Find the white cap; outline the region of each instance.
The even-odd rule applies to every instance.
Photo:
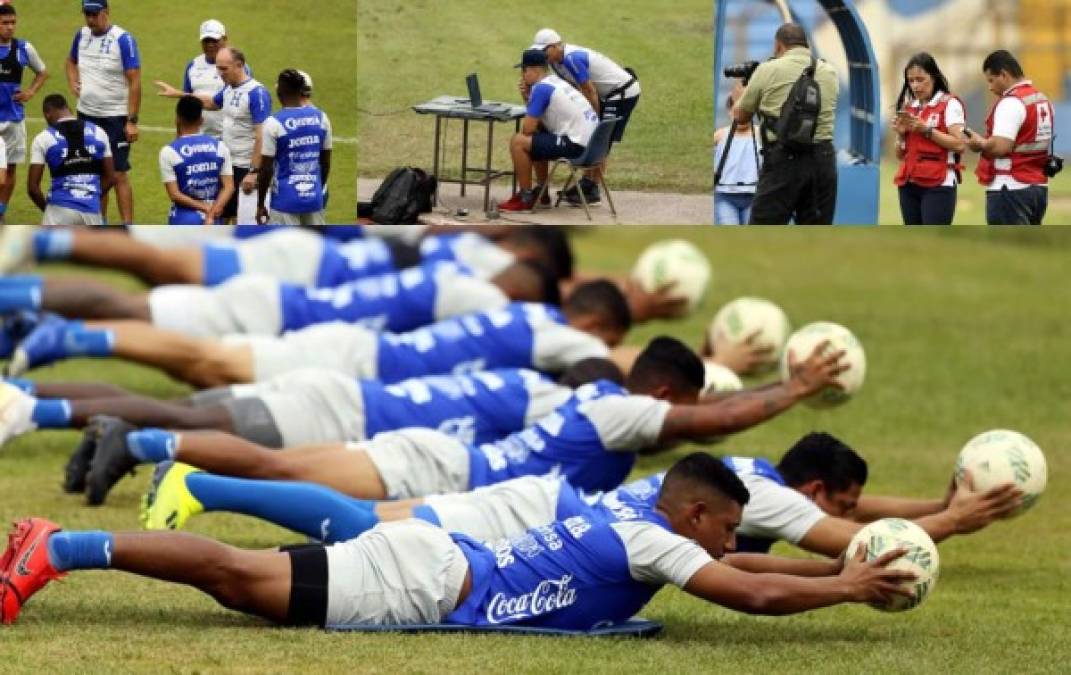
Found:
[[[548,46],[562,42],[562,38],[557,32],[550,28],[545,28],[538,31],[535,35],[533,44],[528,48],[533,49],[544,49]]]
[[[200,27],[200,40],[213,39],[218,40],[226,35],[226,30],[223,23],[213,18],[202,23]]]
[[[301,93],[306,96],[311,96],[313,88],[313,81],[310,75],[306,72],[302,70],[296,70],[302,77],[304,81],[305,85],[305,90]]]

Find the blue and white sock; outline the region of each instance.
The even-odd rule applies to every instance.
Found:
[[[61,260],[70,258],[72,252],[74,234],[73,230],[54,228],[46,228],[33,233],[33,247],[36,260]]]
[[[38,428],[45,429],[58,429],[71,428],[71,403],[65,399],[37,399],[34,405],[31,418]]]
[[[115,538],[111,533],[102,531],[59,531],[50,535],[47,544],[47,551],[50,563],[58,571],[89,569],[104,569],[110,567]]]
[[[130,432],[126,436],[127,444],[131,454],[143,463],[158,463],[175,459],[178,447],[179,438],[177,434],[158,429],[144,429]]]
[[[34,382],[28,379],[20,378],[3,378],[3,381],[8,384],[18,388],[28,395],[32,396],[36,396],[36,386]]]
[[[186,486],[207,511],[224,511],[257,517],[327,543],[350,540],[373,527],[380,521],[374,509],[375,502],[352,498],[326,487],[311,483],[245,479],[195,472],[186,476]]]
[[[3,279],[0,283],[0,313],[8,313],[23,310],[37,311],[41,308],[43,293],[43,280],[39,277],[15,277]]]
[[[66,327],[67,335],[63,345],[68,356],[108,357],[113,355],[115,339],[114,331],[109,329],[86,328],[82,321],[70,321]]]

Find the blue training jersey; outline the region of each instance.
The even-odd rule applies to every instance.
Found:
[[[549,305],[533,303],[513,303],[504,309],[447,319],[407,333],[384,333],[378,337],[377,372],[380,381],[395,382],[415,376],[451,373],[463,373],[496,368],[533,368],[533,350],[536,330],[541,323],[554,322],[564,325],[566,321],[559,309]]]
[[[282,331],[296,330],[313,324],[341,321],[364,326],[377,331],[403,332],[432,324],[436,319],[435,310],[440,280],[468,272],[459,266],[444,263],[439,265],[415,268],[356,280],[335,287],[313,288],[290,284],[280,284],[280,302],[283,320]]]
[[[222,142],[209,135],[199,134],[179,137],[167,146],[175,152],[170,156],[180,161],[171,163],[178,189],[183,194],[198,201],[212,203],[217,199],[222,188],[222,173],[225,161],[221,148]],[[169,224],[204,224],[203,212],[173,203],[169,212]]]
[[[265,128],[265,137],[271,136],[271,142],[266,145],[265,154],[274,156],[274,172],[271,195],[271,208],[282,213],[298,214],[322,211],[324,207],[323,182],[321,167],[321,157],[326,148],[328,129],[324,113],[312,105],[304,107],[285,108],[272,115],[273,123]]]
[[[591,519],[585,516],[574,517],[532,529],[517,537],[482,544],[464,535],[450,534],[469,561],[472,574],[472,589],[465,601],[446,617],[446,622],[467,625],[522,625],[584,630],[621,623],[635,615],[662,586],[632,578],[628,550],[612,524]],[[649,513],[642,519],[669,532],[669,525],[658,513]]]
[[[15,94],[21,89],[24,71],[31,65],[30,53],[24,40],[13,39],[9,45],[0,45],[0,122],[20,122],[24,120],[25,116],[23,104],[15,100]]]
[[[448,434],[467,444],[490,442],[524,428],[530,401],[530,391],[534,385],[551,383],[549,379],[535,371],[524,369],[501,369],[462,376],[438,376],[415,378],[389,385],[376,380],[363,380],[359,383],[365,408],[366,436],[370,438],[381,432],[414,426],[433,428]]]
[[[102,139],[97,126],[91,122],[69,119],[58,122],[44,131],[48,148],[44,151],[44,163],[48,166],[51,177],[50,189],[47,199],[49,204],[87,213],[100,213],[101,179],[104,158],[109,149],[107,141]]]
[[[527,429],[512,434],[496,442],[470,447],[470,488],[497,483],[522,476],[554,474],[564,476],[571,486],[590,491],[613,489],[621,484],[631,470],[636,458],[635,452],[615,451],[607,448],[596,425],[585,414],[585,404],[604,398],[628,396],[628,392],[619,385],[605,379],[580,386],[568,401]]]

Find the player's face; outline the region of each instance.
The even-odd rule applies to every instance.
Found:
[[[241,83],[241,69],[235,60],[230,56],[229,52],[224,52],[216,59],[216,65],[217,71],[224,82],[230,85],[237,85]]]
[[[548,61],[552,63],[559,63],[563,57],[564,50],[561,44],[548,45],[544,50],[547,56]]]
[[[526,67],[522,69],[522,78],[526,85],[531,86],[538,82],[542,79],[544,72],[541,68],[535,67]]]
[[[9,42],[14,37],[16,26],[16,16],[12,15],[7,15],[0,17],[0,41]]]
[[[988,88],[990,92],[997,96],[1002,96],[1008,87],[1003,71],[995,74],[986,70],[985,75]]]
[[[842,518],[850,516],[855,510],[863,488],[856,483],[847,489],[842,491],[828,491],[823,488],[816,490],[813,499],[816,505],[824,512],[832,516]]]
[[[674,526],[674,531],[695,541],[714,558],[719,558],[736,549],[736,531],[740,524],[742,516],[742,508],[738,503],[722,496],[718,496],[708,503],[700,510],[694,510],[682,525],[683,532]]]
[[[913,66],[907,70],[907,82],[915,98],[924,101],[930,99],[934,92],[934,85],[933,78],[922,68],[918,66]]]

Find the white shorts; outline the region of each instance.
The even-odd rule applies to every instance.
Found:
[[[6,148],[6,158],[9,169],[24,161],[26,156],[26,147],[27,139],[25,121],[18,122],[6,122],[0,123],[0,139],[2,139]]]
[[[158,327],[197,337],[221,337],[229,334],[278,335],[282,330],[282,312],[280,298],[280,281],[264,276],[242,274],[214,287],[185,284],[160,286],[149,291],[148,300],[152,324]]]
[[[103,216],[99,213],[89,213],[65,207],[48,204],[43,215],[41,225],[46,226],[68,226],[91,225],[103,225]]]
[[[176,248],[195,247],[205,243],[232,239],[234,226],[224,225],[180,226],[156,225],[130,225],[128,229],[129,235],[139,241],[161,248]]]
[[[303,229],[280,229],[234,243],[240,266],[241,272],[245,274],[261,274],[283,281],[305,286],[313,286],[316,282],[324,249],[324,240],[319,234]]]
[[[312,444],[366,440],[364,403],[361,389],[356,379],[336,372],[318,368],[309,368],[282,375],[263,382],[231,386],[230,390],[235,398],[255,397],[261,400],[270,412],[283,441],[284,447]]]
[[[516,537],[532,527],[548,524],[556,520],[557,504],[564,478],[555,476],[526,476],[462,493],[430,496],[425,499],[425,504],[433,510],[439,519],[441,527],[448,532],[459,532],[482,541]]]
[[[354,539],[326,547],[328,575],[327,625],[383,625],[439,623],[456,608],[469,566],[464,554],[445,531],[421,520],[407,520],[382,524]]]
[[[372,331],[342,322],[333,322],[312,326],[275,337],[248,335],[225,335],[222,339],[225,344],[238,344],[250,347],[253,355],[255,381],[264,381],[282,374],[309,367],[324,368],[345,374],[356,379],[377,379],[378,335]]]
[[[388,499],[403,499],[423,497],[435,494],[468,491],[470,461],[468,449],[457,440],[441,432],[422,428],[408,428],[378,434],[365,443],[349,447],[365,451],[377,469],[386,491]]]
[[[323,210],[309,213],[292,214],[279,211],[272,209],[269,215],[269,224],[289,226],[322,226],[326,224],[325,214]]]

